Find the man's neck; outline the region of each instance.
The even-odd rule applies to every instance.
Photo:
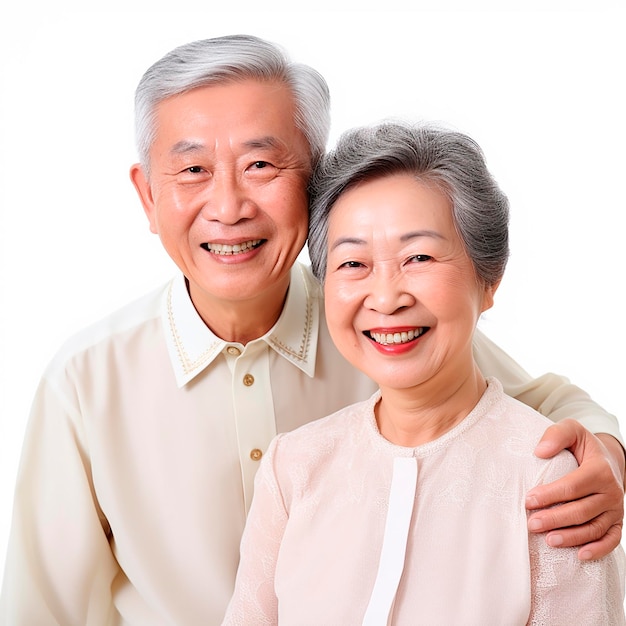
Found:
[[[195,294],[190,292],[190,296],[196,310],[205,323],[215,335],[226,341],[240,343],[244,345],[266,334],[275,324],[281,315],[286,299],[289,286],[289,275],[282,283],[275,286],[272,290],[252,299],[232,300],[225,300],[205,294]]]

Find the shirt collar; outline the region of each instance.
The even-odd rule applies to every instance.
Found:
[[[178,386],[182,387],[207,367],[230,344],[214,334],[205,324],[197,312],[188,294],[185,278],[182,274],[171,282],[165,293],[162,308],[162,319],[168,351]],[[247,347],[264,341],[278,354],[300,369],[310,377],[314,375],[319,324],[320,287],[308,269],[297,262],[291,270],[289,291],[281,316],[272,329],[262,337],[249,343]]]

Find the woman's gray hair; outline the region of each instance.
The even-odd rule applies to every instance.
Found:
[[[231,35],[187,43],[174,49],[150,67],[139,81],[135,96],[135,126],[136,142],[140,160],[145,172],[149,173],[149,152],[156,133],[155,121],[157,105],[163,100],[199,87],[248,79],[264,81],[279,81],[289,87],[294,96],[296,109],[295,122],[308,141],[312,167],[325,151],[330,127],[330,99],[328,86],[322,75],[309,66],[290,61],[286,53],[275,44],[254,36],[244,35]]]
[[[310,184],[311,202],[308,247],[313,273],[323,282],[326,274],[328,227],[329,214],[334,204],[344,192],[362,182],[395,174],[404,173],[414,176],[417,181],[436,185],[450,198],[454,224],[475,269],[477,277],[488,286],[494,285],[502,278],[509,254],[508,228],[509,218],[509,202],[487,168],[483,152],[477,143],[467,135],[428,124],[410,124],[402,122],[386,122],[375,126],[352,129],[341,136],[336,147],[319,162]]]

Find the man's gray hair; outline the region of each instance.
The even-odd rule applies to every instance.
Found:
[[[450,199],[454,224],[479,279],[489,286],[495,285],[502,277],[509,255],[508,227],[509,219],[509,202],[487,168],[483,152],[475,141],[462,133],[427,124],[411,124],[403,122],[385,122],[375,126],[352,129],[341,136],[336,147],[320,161],[310,184],[311,202],[308,247],[313,273],[323,282],[326,274],[328,225],[330,211],[340,195],[361,182],[401,173],[409,174],[418,181],[436,185]]]
[[[328,86],[321,74],[309,66],[292,62],[278,45],[254,36],[244,35],[231,35],[192,42],[176,48],[155,63],[145,72],[138,85],[135,96],[135,126],[136,142],[140,160],[145,172],[150,173],[149,153],[156,134],[155,119],[157,105],[163,100],[199,87],[250,79],[262,81],[277,81],[286,85],[293,93],[296,111],[295,122],[308,141],[312,167],[325,151],[330,127],[330,99]]]

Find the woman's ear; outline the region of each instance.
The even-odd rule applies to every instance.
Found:
[[[486,285],[484,291],[482,307],[481,312],[484,312],[493,307],[494,301],[494,297],[497,290],[501,281],[502,280],[498,280],[497,282],[491,285]]]
[[[130,178],[136,190],[150,225],[150,231],[155,234],[158,234],[158,229],[155,206],[151,187],[142,165],[138,163],[131,166],[130,171]]]

